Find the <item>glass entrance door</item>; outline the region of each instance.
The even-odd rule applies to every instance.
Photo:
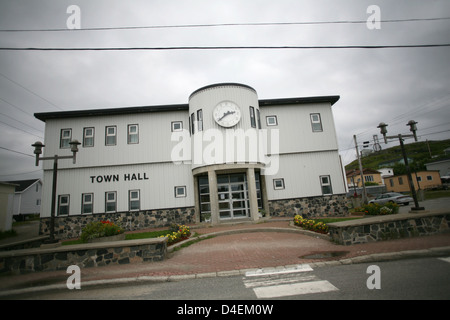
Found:
[[[220,219],[226,219],[245,218],[249,216],[248,186],[245,173],[239,174],[217,175],[218,191],[219,213]]]

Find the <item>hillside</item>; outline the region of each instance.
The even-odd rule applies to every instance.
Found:
[[[437,161],[445,158],[449,158],[449,156],[444,155],[444,150],[450,147],[450,139],[446,139],[448,140],[420,142],[405,144],[405,147],[408,159],[412,159],[411,166],[421,169],[425,169],[424,165],[425,163]],[[393,162],[397,160],[403,159],[403,158],[400,146],[396,146],[370,154],[362,158],[362,162],[363,168],[367,168],[378,169],[384,166],[388,162]],[[355,169],[359,169],[357,160],[355,160],[345,167],[346,170]]]

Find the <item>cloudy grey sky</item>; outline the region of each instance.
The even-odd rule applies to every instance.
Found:
[[[420,141],[450,139],[450,46],[427,48],[341,49],[265,49],[213,50],[49,51],[0,50],[0,181],[27,179],[41,176],[40,168],[34,166],[32,142],[44,141],[44,124],[32,116],[36,112],[186,103],[190,94],[202,86],[220,82],[237,82],[249,85],[256,89],[260,99],[337,95],[342,97],[333,107],[339,145],[344,165],[355,159],[353,135],[362,143],[378,133],[377,125],[382,121],[388,123],[389,134],[408,133],[407,121],[411,119],[418,121]],[[80,29],[217,24],[366,21],[373,14],[366,11],[370,5],[378,5],[381,16],[381,29],[369,29],[366,23],[336,23],[273,25],[252,25],[167,28],[6,32],[0,31],[0,48],[67,48],[217,46],[348,46],[450,44],[450,19],[393,22],[388,20],[450,18],[450,1],[384,0],[214,0],[143,0],[119,1],[78,0],[42,1],[22,0],[12,1],[0,0],[0,30],[19,30],[67,29],[67,21],[72,16],[66,12],[69,5],[77,5],[81,9]]]

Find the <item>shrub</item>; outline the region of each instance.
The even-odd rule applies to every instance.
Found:
[[[356,211],[363,212],[368,215],[383,215],[394,214],[398,213],[399,209],[399,205],[398,205],[394,203],[386,203],[382,205],[377,203],[372,203],[361,206],[360,208],[356,208]]]
[[[124,232],[123,228],[116,224],[108,220],[109,221],[101,221],[91,222],[87,224],[85,228],[83,228],[82,233],[80,238],[83,242],[87,242],[92,239],[96,238],[112,236],[120,234]]]
[[[191,234],[190,229],[188,226],[184,225],[172,224],[170,228],[171,233],[169,233],[165,235],[159,236],[162,237],[167,237],[168,239],[168,244],[170,245],[183,240],[188,239]]]
[[[325,223],[321,222],[316,222],[315,220],[311,220],[305,219],[299,215],[294,216],[294,224],[305,229],[320,233],[324,233],[324,234],[328,233],[328,227]]]

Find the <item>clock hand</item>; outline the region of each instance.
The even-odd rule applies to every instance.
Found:
[[[231,114],[235,113],[235,111],[227,111],[229,112],[225,112],[223,116],[219,119],[217,120],[220,121],[225,117]]]

